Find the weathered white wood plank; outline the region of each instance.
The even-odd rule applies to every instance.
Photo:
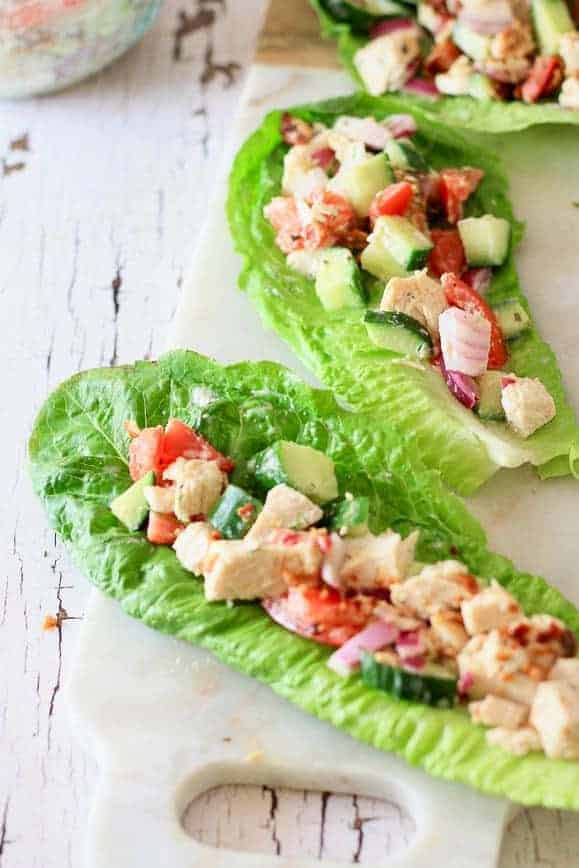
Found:
[[[94,80],[55,97],[0,106],[0,305],[3,327],[1,357],[4,400],[0,409],[0,444],[5,458],[4,497],[0,499],[0,539],[4,556],[0,573],[0,867],[5,868],[78,868],[95,768],[71,739],[61,699],[88,588],[59,547],[32,495],[25,467],[25,445],[35,412],[49,388],[81,368],[154,356],[162,349],[185,269],[201,224],[259,24],[262,0],[168,2],[154,31],[126,58]],[[412,830],[393,807],[345,797],[257,789],[250,795],[234,787],[205,795],[190,812],[190,831],[211,843],[293,855],[338,856],[370,864],[385,850],[393,850]],[[501,868],[563,868],[577,863],[579,829],[575,817],[533,810],[514,822],[505,845]],[[58,630],[44,633],[41,628],[45,613],[68,615]]]

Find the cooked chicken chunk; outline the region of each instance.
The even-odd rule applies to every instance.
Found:
[[[262,547],[279,556],[287,585],[309,583],[307,581],[318,580],[322,564],[323,556],[319,541],[319,535],[317,531],[290,531],[280,529],[271,531]]]
[[[199,575],[203,574],[203,564],[209,550],[210,545],[214,542],[214,531],[208,523],[202,522],[193,522],[186,527],[177,537],[173,546],[178,560],[185,568]]]
[[[435,75],[435,82],[438,89],[441,93],[454,96],[467,95],[469,94],[472,78],[474,71],[473,65],[466,55],[461,55],[452,65],[447,73],[442,73]]]
[[[409,78],[415,61],[419,59],[421,50],[419,29],[414,26],[375,38],[369,42],[354,55],[354,64],[368,91],[375,97],[389,91],[400,90]]]
[[[245,538],[247,542],[256,545],[267,538],[271,531],[278,528],[297,530],[302,530],[320,521],[323,515],[322,510],[307,497],[284,483],[271,488],[267,495],[263,509]]]
[[[362,118],[353,116],[341,116],[337,120],[333,128],[334,133],[341,134],[347,138],[354,141],[360,142],[374,150],[381,151],[385,148],[392,135],[385,125],[371,117]]]
[[[518,22],[514,22],[511,26],[504,29],[494,35],[490,41],[490,53],[492,58],[504,61],[509,59],[524,58],[533,53],[535,49],[535,45],[532,33],[532,29],[529,25]]]
[[[570,77],[566,78],[563,82],[559,96],[559,103],[563,108],[573,110],[579,110],[579,73],[577,73]]]
[[[470,703],[468,707],[473,722],[494,727],[500,727],[510,730],[517,730],[528,720],[529,706],[489,694],[483,700]]]
[[[493,582],[490,587],[485,589],[470,600],[466,601],[460,606],[466,629],[471,636],[488,631],[519,618],[522,614],[522,610],[516,600],[497,583]]]
[[[579,74],[579,31],[572,31],[563,35],[560,40],[559,47],[559,52],[565,64],[565,73],[566,77],[573,76]]]
[[[527,438],[554,418],[556,414],[556,408],[552,397],[540,380],[529,378],[515,378],[515,382],[511,383],[503,388],[501,394],[501,402],[509,425],[523,438]]]
[[[533,700],[538,683],[526,673],[532,668],[528,651],[514,640],[502,635],[499,630],[494,630],[488,634],[479,634],[471,639],[458,656],[459,671],[461,676],[472,678],[473,682],[467,693],[474,698],[482,698],[490,693],[504,698],[530,705]]]
[[[160,513],[172,513],[174,510],[174,503],[175,491],[173,487],[151,486],[147,486],[144,490],[145,498],[151,510]]]
[[[310,145],[296,145],[287,152],[284,159],[284,170],[282,184],[283,195],[292,195],[302,199],[310,199],[316,193],[324,192],[328,183],[328,176],[323,169],[312,162]]]
[[[532,727],[528,726],[517,730],[513,730],[501,727],[490,730],[487,734],[487,740],[489,744],[499,747],[518,757],[524,756],[531,752],[541,751],[541,742],[538,733]]]
[[[340,587],[351,589],[370,589],[387,588],[405,578],[414,556],[414,552],[418,537],[418,532],[414,532],[405,539],[390,530],[377,536],[370,534],[355,538],[345,540],[346,557],[339,576]]]
[[[549,680],[566,682],[579,689],[579,658],[574,657],[572,658],[563,658],[558,660],[552,668],[549,674]]]
[[[468,636],[464,628],[462,617],[459,612],[450,610],[440,610],[431,614],[431,630],[437,642],[446,656],[456,656],[468,642]]]
[[[391,597],[393,604],[406,606],[415,614],[423,618],[430,618],[436,611],[448,609],[459,609],[461,604],[464,600],[469,599],[477,592],[478,586],[475,579],[468,574],[468,569],[458,562],[452,561],[448,561],[425,567],[418,575],[393,586],[391,590]]]
[[[432,336],[437,340],[439,333],[438,322],[440,314],[448,307],[444,290],[439,282],[428,276],[427,270],[415,272],[412,276],[405,278],[392,278],[387,285],[380,306],[380,310],[399,311],[415,319],[428,329]]]
[[[206,517],[216,503],[227,484],[227,477],[219,468],[217,462],[192,459],[179,458],[164,471],[164,478],[175,482],[174,512],[178,519],[187,524],[192,517],[202,515]]]
[[[579,760],[579,689],[568,683],[557,681],[546,681],[538,686],[535,698],[531,709],[530,720],[539,733],[543,748],[548,757],[555,759]]]

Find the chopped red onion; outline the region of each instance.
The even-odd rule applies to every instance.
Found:
[[[470,376],[454,371],[449,371],[443,367],[443,363],[441,358],[441,372],[450,391],[459,402],[469,409],[474,409],[479,400],[479,391],[476,383]]]
[[[474,289],[477,292],[482,295],[489,289],[492,279],[493,273],[492,268],[488,267],[469,269],[463,274],[461,279]]]
[[[515,384],[516,382],[516,377],[510,376],[506,376],[501,379],[501,388],[504,389],[511,385]]]
[[[417,655],[412,657],[408,657],[404,659],[404,667],[408,669],[413,669],[418,671],[423,669],[426,665],[426,657],[423,655]]]
[[[458,692],[460,696],[466,696],[474,684],[475,679],[473,674],[469,672],[464,672],[466,673],[461,674],[458,681],[457,688]]]
[[[470,376],[478,376],[486,371],[490,349],[491,329],[490,322],[477,314],[454,307],[450,307],[439,316],[439,325],[441,348],[444,366],[447,372],[457,372]]]
[[[373,25],[369,32],[370,38],[373,39],[404,29],[416,29],[416,23],[413,19],[405,18],[392,18],[383,20]]]
[[[458,16],[458,22],[476,33],[485,36],[492,36],[510,27],[513,23],[513,13],[508,0],[486,0],[485,4],[479,4],[477,9],[463,8]]]
[[[384,621],[374,621],[349,640],[330,657],[327,664],[333,671],[344,677],[348,676],[358,668],[364,651],[373,652],[378,651],[395,642],[399,633],[396,627]]]
[[[390,115],[386,121],[387,128],[394,138],[401,138],[411,136],[415,134],[418,128],[416,122],[412,116],[407,114]]]
[[[404,91],[431,98],[436,99],[441,95],[434,81],[418,77],[414,77],[407,81],[403,88]]]
[[[313,163],[314,163],[325,171],[328,170],[334,161],[335,157],[334,149],[327,147],[314,150],[310,156]]]

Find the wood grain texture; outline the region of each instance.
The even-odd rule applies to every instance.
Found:
[[[72,661],[89,588],[46,525],[42,510],[32,495],[26,471],[26,440],[36,411],[49,389],[79,369],[154,357],[161,351],[204,214],[260,24],[261,0],[169,0],[155,28],[136,49],[109,70],[84,85],[50,98],[0,105],[0,303],[4,325],[0,353],[4,400],[0,408],[0,442],[5,457],[4,496],[0,500],[0,540],[3,556],[0,573],[0,868],[80,868],[85,824],[96,767],[71,737],[62,692]],[[409,830],[396,809],[350,798],[257,789],[251,794],[231,787],[202,796],[190,813],[192,833],[213,844],[259,846],[272,853],[335,855],[372,864],[389,847],[400,846]],[[513,825],[506,841],[501,868],[569,868],[578,864],[579,830],[576,816],[536,810],[525,812]],[[46,614],[60,615],[58,628],[44,633],[41,625]]]
[[[260,63],[271,65],[294,65],[307,68],[340,68],[335,46],[332,41],[322,41],[320,37],[318,18],[307,0],[271,0],[266,17],[263,29],[259,36],[255,59]]]

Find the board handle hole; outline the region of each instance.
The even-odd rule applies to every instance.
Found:
[[[333,794],[326,792],[240,784],[229,784],[206,790],[188,804],[182,819],[184,830],[199,843],[215,848],[318,860],[323,864],[325,860],[347,864],[365,864],[379,868],[388,864],[389,858],[407,847],[415,836],[416,828],[414,821],[405,808],[390,801],[352,794]]]

